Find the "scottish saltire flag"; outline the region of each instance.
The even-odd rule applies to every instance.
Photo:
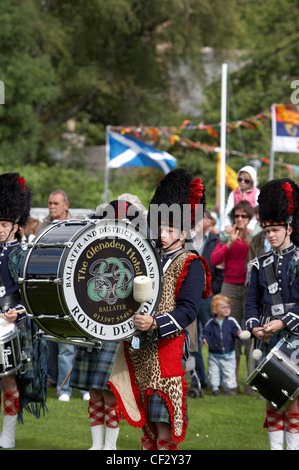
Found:
[[[272,105],[272,150],[275,152],[280,152],[299,153],[299,113],[291,110],[280,104]]]
[[[116,168],[128,166],[145,167],[143,166],[159,168],[166,174],[174,168],[175,168],[177,162],[175,157],[164,151],[161,151],[138,140],[112,131],[108,131],[108,137],[107,142],[108,148],[107,150],[108,168]]]

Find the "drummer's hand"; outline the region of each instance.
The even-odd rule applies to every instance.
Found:
[[[155,329],[156,327],[156,321],[155,319],[153,324],[153,317],[147,313],[143,314],[136,312],[134,318],[136,328],[141,331],[146,331],[150,329],[150,328]]]
[[[253,332],[257,339],[261,341],[268,342],[270,339],[274,334],[276,332],[284,328],[284,323],[280,320],[273,320],[266,325],[262,328],[253,328],[252,332]]]
[[[254,328],[253,327],[252,332],[258,340],[263,341],[265,341],[265,338],[264,329],[263,329],[259,327],[258,328]],[[269,337],[268,340],[270,339]]]
[[[263,330],[266,335],[269,334],[273,335],[276,332],[283,329],[285,325],[284,324],[281,320],[273,320],[265,325]]]
[[[15,322],[18,316],[18,313],[16,309],[14,307],[6,312],[2,313],[2,317],[9,323],[11,323]]]

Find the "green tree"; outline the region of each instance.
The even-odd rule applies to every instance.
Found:
[[[292,81],[298,78],[299,42],[298,24],[299,18],[298,2],[294,0],[265,0],[261,2],[257,1],[249,3],[241,0],[238,5],[239,11],[245,31],[243,38],[244,46],[240,60],[240,69],[232,74],[229,70],[228,103],[228,120],[248,119],[270,109],[273,103],[290,104],[292,90],[291,85]],[[271,146],[271,119],[266,117],[264,121],[260,119],[258,128],[254,124],[253,129],[241,127],[237,130],[233,130],[228,136],[228,148],[240,151],[246,154],[256,155],[258,159],[265,157],[269,158]],[[221,98],[221,85],[219,80],[205,90],[206,94],[206,100],[203,106],[203,112],[206,122],[219,122],[219,105]],[[278,163],[275,167],[274,177],[291,176],[286,167],[280,164],[284,162],[296,164],[298,158],[297,154],[280,154],[276,156]],[[259,171],[259,180],[260,186],[269,179],[269,165],[264,163]],[[239,160],[231,155],[230,160],[231,165],[236,171],[239,167]],[[246,156],[242,161],[246,163]],[[244,44],[244,36],[247,40]]]

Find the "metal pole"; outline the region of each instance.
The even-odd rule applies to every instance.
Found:
[[[275,113],[276,108],[276,104],[273,104],[271,107],[272,128],[271,150],[270,155],[269,175],[269,181],[273,179],[274,177],[274,158],[275,154],[274,149],[274,140],[276,132],[276,111]]]
[[[220,166],[220,230],[224,230],[225,201],[225,178],[226,156],[226,136],[227,102],[227,65],[225,62],[222,66],[222,75],[221,98],[221,133]]]
[[[105,155],[106,155],[105,162],[105,171],[104,190],[104,194],[103,201],[106,205],[108,201],[108,195],[109,175],[109,167],[110,155],[109,140],[109,136],[110,126],[106,126],[106,136]]]

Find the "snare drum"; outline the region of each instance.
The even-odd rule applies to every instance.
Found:
[[[282,338],[258,366],[248,378],[246,382],[255,390],[256,390],[274,406],[283,412],[289,405],[299,394],[299,339],[291,338]]]
[[[4,319],[0,317],[0,377],[13,374],[20,368],[22,364],[21,357],[21,350],[17,326],[13,323],[9,323]]]
[[[63,338],[71,341],[82,340],[118,341],[133,336],[136,331],[133,319],[134,312],[141,307],[133,298],[133,280],[135,276],[146,275],[152,279],[152,297],[144,306],[144,310],[150,313],[156,309],[161,297],[163,274],[159,256],[152,242],[148,239],[129,222],[121,220],[96,220],[70,220],[53,223],[37,236],[29,247],[24,259],[19,280],[23,302],[29,315],[43,331],[57,338]]]

